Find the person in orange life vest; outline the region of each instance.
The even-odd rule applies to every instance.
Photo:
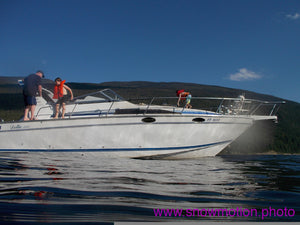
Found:
[[[58,99],[56,103],[56,110],[55,114],[54,119],[57,119],[60,110],[60,106],[62,106],[62,118],[64,118],[65,112],[65,106],[67,100],[68,102],[68,95],[67,91],[69,91],[71,96],[70,100],[73,100],[73,93],[71,89],[66,85],[64,84],[65,82],[65,80],[62,81],[61,78],[57,77],[55,80],[54,93],[53,99]]]
[[[177,103],[178,108],[179,106],[180,100],[185,100],[185,108],[192,108],[192,105],[190,104],[192,96],[191,93],[187,92],[182,89],[183,90],[177,90],[176,93],[178,98],[179,96]]]

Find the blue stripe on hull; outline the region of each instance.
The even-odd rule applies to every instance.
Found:
[[[0,152],[116,152],[137,151],[157,151],[178,150],[186,150],[200,148],[205,148],[214,146],[224,144],[231,142],[231,140],[227,140],[227,141],[218,142],[201,145],[190,146],[174,147],[151,148],[117,148],[119,149],[113,148],[93,149],[0,149]]]

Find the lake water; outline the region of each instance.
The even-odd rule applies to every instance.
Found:
[[[26,222],[32,224],[56,223],[61,224],[73,223],[80,224],[99,222],[128,221],[158,221],[165,222],[180,221],[184,222],[207,221],[269,221],[279,221],[300,222],[300,169],[299,165],[300,156],[284,156],[280,155],[268,156],[223,156],[204,158],[192,160],[143,160],[119,158],[103,158],[99,155],[92,154],[42,153],[14,153],[7,154],[1,153],[0,158],[0,222]],[[184,209],[182,216],[155,216],[154,209]],[[211,216],[206,213],[218,209],[226,209],[229,214]],[[258,215],[249,215],[250,209],[257,210]],[[240,210],[239,216],[233,210]],[[187,209],[194,210],[195,216]],[[200,210],[201,216],[196,215]]]

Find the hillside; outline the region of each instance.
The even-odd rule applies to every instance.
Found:
[[[256,123],[248,132],[244,134],[227,148],[222,152],[227,154],[232,153],[238,154],[263,152],[271,150],[281,153],[300,153],[300,104],[298,103],[286,100],[286,104],[282,105],[278,113],[278,123]],[[137,81],[133,82],[107,82],[98,84],[92,83],[67,83],[72,89],[75,96],[95,91],[100,89],[109,88],[113,90],[126,99],[141,97],[163,96],[170,97],[174,97],[176,89],[184,89],[190,91],[194,97],[236,97],[242,94],[249,98],[272,101],[282,101],[283,99],[273,96],[261,94],[244,90],[234,89],[217,86],[213,86],[189,83],[164,82],[158,83],[152,82]],[[23,78],[17,77],[0,77],[0,118],[6,121],[17,120],[23,115],[23,104],[22,89],[17,84],[17,80]],[[43,79],[43,86],[52,89],[53,81]]]

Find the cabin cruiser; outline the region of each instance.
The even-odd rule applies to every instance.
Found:
[[[52,92],[43,88],[43,97],[37,97],[37,104],[35,112],[36,120],[30,121],[4,122],[0,123],[0,152],[60,152],[101,153],[102,157],[107,156],[116,157],[174,159],[172,158],[192,158],[208,156],[215,156],[244,132],[257,120],[277,120],[275,115],[281,102],[270,102],[247,99],[243,96],[236,98],[217,98],[193,97],[193,110],[175,106],[177,98],[169,97],[165,98],[159,97],[126,100],[110,89],[105,89],[89,94],[77,97],[66,104],[66,110],[65,119],[54,119],[55,104]],[[270,106],[268,113],[260,108],[264,106]],[[211,107],[211,101],[217,101],[216,108]],[[197,108],[196,101],[201,102]]]

